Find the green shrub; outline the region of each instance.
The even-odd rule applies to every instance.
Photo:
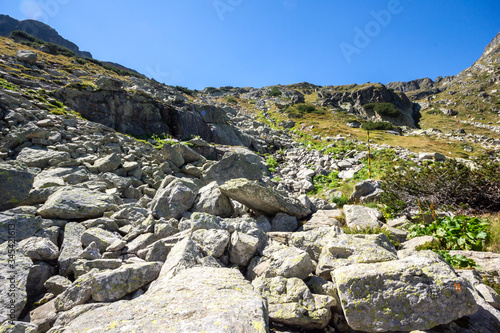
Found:
[[[193,95],[194,91],[185,87],[179,86],[175,86],[176,89],[188,95]]]
[[[297,110],[302,113],[310,113],[316,111],[316,108],[312,105],[301,104],[296,106]]]
[[[415,224],[410,227],[408,237],[411,238],[428,235],[432,236],[438,240],[440,244],[439,249],[450,250],[464,250],[483,251],[488,236],[487,231],[490,223],[477,217],[468,217],[463,215],[455,217],[445,217],[439,218],[435,221],[428,224]]]
[[[205,87],[206,92],[210,94],[214,94],[219,93],[222,91],[214,87],[207,87],[206,89]]]
[[[313,178],[313,183],[315,187],[315,188],[312,192],[312,194],[318,193],[323,191],[326,190],[337,188],[339,185],[341,180],[338,177],[338,171],[333,171],[326,175],[315,175]]]
[[[379,121],[375,122],[371,121],[367,121],[362,125],[362,129],[367,130],[392,130],[393,128],[392,124],[391,124],[388,122],[381,122]]]
[[[272,156],[268,156],[266,160],[266,162],[268,165],[269,170],[270,172],[274,172],[278,166],[278,163],[276,159]]]
[[[400,111],[391,103],[371,103],[363,105],[363,108],[368,111],[369,110],[373,110],[378,114],[382,116],[397,117],[400,115]]]
[[[237,101],[233,96],[229,96],[225,98],[228,103],[236,104],[237,102]]]
[[[282,95],[282,93],[279,89],[278,87],[273,87],[269,93],[268,94],[269,96],[274,97],[278,97]]]
[[[441,163],[434,163],[417,167],[412,162],[401,161],[398,170],[386,173],[382,180],[382,188],[384,192],[381,198],[382,202],[387,205],[388,209],[395,212],[408,211],[417,209],[424,210],[432,208],[450,210],[465,213],[484,213],[500,211],[500,163],[491,161],[486,156],[475,161],[474,167],[472,168],[453,159],[449,159]]]

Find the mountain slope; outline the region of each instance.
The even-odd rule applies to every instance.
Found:
[[[41,22],[34,20],[27,20],[19,21],[7,15],[0,14],[0,36],[9,36],[12,31],[16,30],[20,30],[44,41],[60,45],[69,49],[82,57],[87,57],[92,58],[91,52],[80,51],[79,47],[75,44],[59,35],[57,31],[51,27]]]

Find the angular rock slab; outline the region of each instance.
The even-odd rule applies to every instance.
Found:
[[[28,275],[33,263],[31,259],[23,254],[20,248],[11,240],[0,245],[0,322],[17,320],[27,301],[27,290],[26,290]]]
[[[254,290],[249,282],[245,280],[238,270],[223,268],[197,267],[181,271],[171,279],[166,279],[153,291],[149,291],[140,297],[130,301],[121,301],[84,313],[65,326],[65,332],[86,332],[99,327],[99,332],[204,332],[233,332],[238,333],[269,332],[265,301]]]
[[[302,280],[295,278],[288,279],[281,277],[267,278],[259,277],[252,282],[253,287],[260,292],[260,294],[266,298],[269,304],[269,315],[271,320],[275,322],[307,329],[320,329],[325,327],[331,319],[331,312],[330,308],[335,304],[335,299],[329,296],[323,295],[313,295]]]
[[[17,206],[28,197],[30,191],[33,185],[35,174],[29,170],[25,166],[20,163],[0,163],[0,184],[2,184],[2,189],[0,192],[0,210],[11,208]]]
[[[369,332],[426,330],[441,324],[446,324],[464,316],[474,314],[478,308],[473,295],[470,290],[471,286],[467,280],[457,276],[453,269],[436,254],[430,251],[422,251],[403,259],[381,263],[353,265],[336,269],[334,273],[336,283],[344,314],[351,329]]]
[[[230,198],[239,202],[251,209],[255,211],[270,215],[275,215],[280,212],[300,218],[302,218],[310,214],[312,212],[298,200],[293,198],[286,197],[271,189],[263,186],[257,182],[242,178],[231,180],[223,184],[220,188],[221,192]]]
[[[38,210],[38,214],[44,218],[67,219],[88,219],[100,217],[102,216],[104,212],[115,209],[117,204],[116,199],[114,196],[103,193],[82,188],[74,188],[66,187],[60,189],[50,196],[43,206]]]

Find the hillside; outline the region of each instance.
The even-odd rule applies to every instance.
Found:
[[[18,30],[24,31],[44,41],[60,45],[67,48],[82,57],[87,57],[92,58],[91,52],[81,51],[77,45],[59,35],[57,31],[51,27],[41,22],[34,20],[27,20],[19,21],[7,15],[0,14],[0,36],[8,37],[13,31]]]
[[[129,70],[57,49],[47,52],[0,36],[0,276],[10,287],[0,289],[0,332],[272,332],[500,332],[500,141],[498,35],[474,65],[456,76],[433,81],[429,79],[384,85],[379,83],[339,86],[319,86],[308,83],[262,87],[208,87],[201,91],[165,85]]]

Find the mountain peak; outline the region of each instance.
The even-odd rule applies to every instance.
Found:
[[[7,15],[0,14],[0,35],[5,37],[9,36],[12,31],[17,30],[23,31],[41,40],[63,46],[74,52],[78,55],[84,57],[92,58],[91,52],[81,51],[77,45],[59,35],[57,31],[45,23],[34,20],[26,20],[20,21]]]

